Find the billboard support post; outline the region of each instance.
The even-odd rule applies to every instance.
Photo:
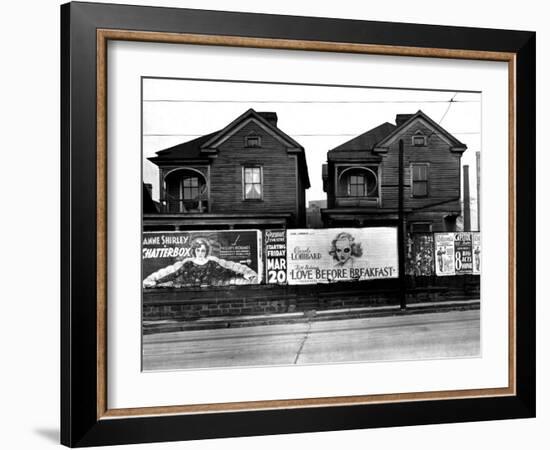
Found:
[[[402,310],[406,309],[405,261],[404,227],[404,177],[404,148],[403,141],[399,140],[399,156],[398,169],[399,173],[398,182],[398,252],[399,289],[399,293],[400,307]]]

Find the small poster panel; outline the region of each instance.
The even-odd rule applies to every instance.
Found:
[[[454,247],[455,233],[452,232],[448,233],[434,233],[435,247],[435,270],[437,276],[446,276],[455,275]]]
[[[287,272],[288,284],[312,284],[345,281],[354,281],[387,278],[398,278],[397,228],[393,227],[373,227],[366,228],[296,229],[287,231]]]
[[[198,286],[202,287],[250,284],[257,284],[261,282],[263,270],[262,261],[262,236],[260,231],[255,230],[229,231],[214,231],[150,232],[143,232],[142,249],[142,264],[143,286],[147,288]]]
[[[471,274],[473,266],[472,249],[472,234],[469,232],[457,232],[455,235],[454,249],[455,271],[457,275],[467,274]]]
[[[264,253],[266,262],[266,283],[271,284],[286,284],[287,276],[287,266],[286,233],[286,229],[278,229],[276,230],[266,230],[264,233],[264,239],[265,249]]]
[[[472,232],[472,251],[473,255],[472,274],[481,274],[481,249],[480,232]]]
[[[409,242],[407,258],[407,274],[413,276],[432,276],[434,273],[434,238],[432,233],[412,233],[409,238]]]

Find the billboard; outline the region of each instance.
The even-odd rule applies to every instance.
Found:
[[[452,232],[448,233],[434,233],[435,249],[435,267],[436,275],[441,276],[448,276],[455,275],[455,256],[454,251],[455,237],[455,233]]]
[[[432,276],[434,273],[434,237],[432,233],[412,233],[409,237],[409,242],[407,256],[407,275],[416,276]]]
[[[301,229],[287,230],[287,278],[288,284],[312,284],[345,281],[354,281],[385,278],[398,278],[398,258],[397,227],[373,227],[367,228]]]
[[[264,233],[264,243],[265,247],[264,254],[265,255],[266,283],[271,284],[286,284],[287,277],[286,262],[287,264],[286,241],[286,229],[278,229],[276,230],[266,230]]]
[[[454,251],[455,271],[457,275],[466,274],[471,274],[473,269],[472,246],[472,233],[468,232],[457,232],[455,235]]]
[[[472,252],[473,256],[472,273],[475,274],[481,274],[481,249],[480,232],[472,232]]]
[[[453,232],[451,233],[434,233],[436,262],[435,261],[436,275],[439,276],[472,274],[479,275],[481,270],[481,257],[480,232]]]
[[[151,232],[144,232],[142,240],[142,264],[143,286],[148,288],[159,287],[215,286],[257,284],[262,281],[263,268],[262,259],[262,236],[260,231],[254,230],[221,230],[211,231]]]

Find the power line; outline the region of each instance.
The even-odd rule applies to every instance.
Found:
[[[187,81],[209,82],[220,83],[232,83],[241,84],[264,85],[289,86],[324,87],[330,87],[354,89],[392,90],[405,91],[441,92],[455,92],[481,94],[481,91],[471,90],[462,90],[458,91],[450,89],[437,88],[422,88],[395,86],[380,86],[360,85],[316,83],[292,82],[284,82],[251,80],[235,79],[230,80],[226,79],[199,78],[193,77],[174,77],[152,76],[145,76],[141,79],[148,80],[164,80]]]
[[[446,100],[397,100],[393,101],[385,100],[305,100],[210,100],[188,99],[144,99],[143,103],[218,103],[241,104],[255,103],[262,104],[274,103],[275,104],[405,104],[428,103],[446,103],[450,101]],[[480,103],[480,100],[456,100],[452,103]]]
[[[447,114],[450,109],[450,108],[453,103],[457,103],[458,102],[454,100],[458,93],[456,91],[452,98],[448,101],[449,103],[449,104],[445,112],[438,123],[440,126],[441,124],[441,123]]]

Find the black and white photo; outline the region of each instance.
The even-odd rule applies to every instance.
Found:
[[[481,238],[480,230],[481,92],[359,86],[299,84],[252,81],[142,77],[142,311],[142,365],[143,371],[453,358],[480,357],[480,306]]]
[[[438,19],[430,25],[338,19],[76,2],[61,7],[62,272],[61,283],[61,440],[65,445],[82,446],[356,429],[534,417],[535,411],[534,199],[535,33],[448,25]]]

